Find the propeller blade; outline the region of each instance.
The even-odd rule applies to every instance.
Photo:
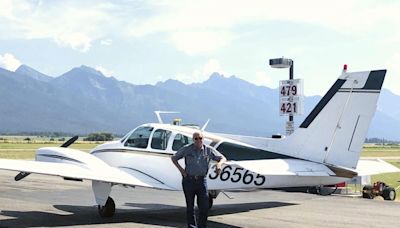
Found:
[[[28,176],[30,173],[25,172],[21,172],[17,174],[14,179],[16,180],[14,181],[18,181]]]
[[[79,137],[80,136],[74,136],[60,146],[61,147],[67,147],[74,143]]]

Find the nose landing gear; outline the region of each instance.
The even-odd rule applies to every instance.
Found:
[[[110,197],[108,197],[108,198],[105,205],[104,206],[98,205],[98,212],[100,216],[105,218],[106,217],[112,217],[114,215],[115,211],[115,205],[114,200]]]

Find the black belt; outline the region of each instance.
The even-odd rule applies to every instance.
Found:
[[[205,178],[205,176],[201,176],[197,175],[193,176],[194,175],[187,175],[186,178],[196,180],[201,180]]]

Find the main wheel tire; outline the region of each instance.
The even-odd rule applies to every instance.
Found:
[[[382,195],[385,200],[389,200],[394,201],[396,197],[396,192],[394,188],[390,187],[387,187],[383,190]]]
[[[337,189],[337,187],[333,188],[335,187],[320,187],[319,190],[319,195],[323,196],[327,196],[333,194]]]
[[[372,186],[368,185],[367,185],[363,187],[362,196],[364,198],[371,199],[375,198],[374,197],[372,193]]]
[[[108,197],[108,198],[105,205],[103,206],[98,205],[98,212],[101,217],[112,217],[115,213],[115,205],[114,200],[110,197]]]
[[[208,199],[208,209],[211,209],[213,205],[214,198],[210,197]]]

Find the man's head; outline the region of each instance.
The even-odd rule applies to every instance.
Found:
[[[199,149],[203,146],[203,136],[201,132],[194,132],[193,135],[193,139],[192,137],[195,146]]]

